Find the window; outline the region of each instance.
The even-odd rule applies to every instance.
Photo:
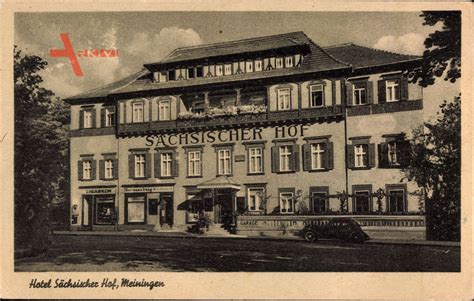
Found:
[[[393,80],[386,80],[386,101],[388,102],[392,102],[400,100],[400,89],[399,80],[397,79]]]
[[[294,213],[294,200],[293,193],[291,192],[283,192],[285,193],[280,193],[280,198],[279,196],[280,202],[280,213],[286,213],[286,214],[290,213]]]
[[[176,80],[176,70],[169,70],[168,73],[168,81],[172,81]]]
[[[263,61],[261,60],[255,60],[254,63],[255,63],[255,67],[254,70],[257,71],[262,71],[263,69]]]
[[[144,106],[143,102],[138,102],[140,103],[133,103],[133,110],[132,122],[136,123],[138,122],[142,122],[144,121],[143,116],[143,108]]]
[[[145,221],[145,197],[143,196],[134,196],[132,197],[128,197],[127,200],[127,222],[130,223],[144,223]]]
[[[284,62],[283,58],[276,58],[275,63],[276,70],[277,69],[279,69],[284,67]]]
[[[218,151],[218,174],[221,175],[229,175],[232,173],[231,168],[231,150],[229,149],[221,149],[219,150]]]
[[[223,65],[216,65],[216,73],[215,71],[216,75],[217,76],[221,76],[223,75],[223,71],[224,67]]]
[[[280,160],[279,165],[280,167],[280,171],[291,171],[290,165],[290,161],[292,156],[292,146],[288,145],[284,145],[286,146],[280,146],[279,149],[279,156]]]
[[[248,159],[249,165],[249,173],[263,173],[263,152],[261,147],[251,147],[248,149],[248,153],[249,161]]]
[[[190,151],[187,153],[188,157],[188,176],[201,176],[201,151]]]
[[[253,64],[253,62],[251,61],[247,61],[245,65],[246,71],[247,72],[249,73],[254,71]]]
[[[324,91],[323,86],[322,84],[318,84],[316,85],[311,85],[310,88],[310,107],[319,107],[324,106]]]
[[[249,211],[260,211],[261,209],[262,200],[264,196],[264,189],[262,188],[249,188],[248,191],[248,202],[247,206]]]
[[[362,105],[367,104],[366,88],[366,84],[364,83],[354,83],[353,88],[353,101],[354,105]]]
[[[327,211],[326,204],[326,193],[324,192],[312,192],[311,194],[311,198],[312,212],[315,213],[324,213]]]
[[[82,179],[85,180],[91,180],[92,178],[92,162],[88,160],[86,161],[82,161]]]
[[[196,78],[204,77],[203,76],[203,72],[204,74],[203,68],[202,66],[198,66],[197,68],[196,66]]]
[[[105,125],[106,127],[110,127],[115,125],[115,109],[113,108],[106,108],[105,111]]]
[[[321,143],[311,144],[311,169],[315,170],[320,169],[324,169],[325,151],[325,144]]]
[[[398,165],[399,163],[397,156],[397,143],[394,141],[387,143],[387,151],[388,161],[389,165]]]
[[[293,67],[294,65],[294,57],[292,56],[287,56],[285,59],[285,67]]]
[[[403,189],[390,189],[388,193],[389,208],[388,206],[388,208],[390,212],[396,212],[400,213],[406,211],[405,206],[405,190]]]
[[[195,74],[195,68],[193,67],[189,68],[187,68],[188,78],[191,79],[196,77]]]
[[[135,178],[140,178],[145,177],[145,167],[146,161],[145,154],[136,154],[134,155],[135,163]]]
[[[224,75],[231,75],[232,73],[232,64],[225,64],[224,69]]]
[[[100,197],[96,197],[96,216],[95,223],[98,224],[113,224],[114,220],[113,219],[115,209],[114,198],[113,196],[102,196]]]
[[[92,110],[84,110],[83,113],[83,128],[92,128],[93,122],[93,117]]]
[[[159,120],[162,121],[167,120],[171,120],[171,102],[168,100],[161,100],[163,101],[159,101]]]
[[[105,174],[104,172],[105,178],[106,179],[112,179],[114,176],[114,161],[111,159],[107,159],[109,160],[105,160],[105,165],[104,163],[105,170]]]
[[[367,167],[368,165],[368,148],[367,144],[360,144],[354,146],[355,163],[355,167]]]
[[[160,169],[161,177],[171,177],[172,175],[172,154],[170,153],[161,153],[160,158],[160,165],[161,163]]]
[[[354,199],[355,205],[354,203],[355,212],[359,212],[360,213],[365,212],[369,212],[370,210],[370,191],[368,190],[359,190],[354,193]]]
[[[289,88],[285,88],[283,89],[279,89],[277,90],[278,104],[278,110],[289,110],[290,108],[290,90]]]

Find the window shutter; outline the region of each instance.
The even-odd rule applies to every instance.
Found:
[[[333,142],[327,142],[326,145],[326,167],[324,167],[328,170],[332,170],[334,167],[333,149]]]
[[[114,159],[113,162],[113,178],[116,179],[118,178],[118,159]]]
[[[105,108],[101,108],[101,115],[100,113],[101,117],[100,115],[101,119],[101,127],[106,127],[106,110]]]
[[[280,171],[279,162],[279,150],[278,146],[273,146],[271,147],[272,159],[272,172],[275,173]]]
[[[386,101],[386,92],[385,79],[384,81],[383,79],[378,81],[378,103],[385,103]]]
[[[353,86],[352,82],[347,82],[346,85],[346,105],[348,106],[352,106],[353,102],[353,97],[352,86]]]
[[[304,171],[308,171],[311,170],[311,144],[307,143],[302,146],[303,148],[303,169]]]
[[[79,128],[82,129],[84,128],[84,112],[85,111],[81,110],[79,112]]]
[[[347,156],[347,164],[348,168],[354,168],[355,166],[354,150],[354,146],[352,145],[348,145],[346,146]]]
[[[146,178],[151,178],[151,154],[147,153],[146,156],[145,166],[146,172]]]
[[[92,121],[91,123],[91,127],[94,128],[96,127],[96,110],[97,109],[93,108],[91,110],[91,117]]]
[[[80,160],[78,162],[78,180],[83,180],[83,162],[84,161]]]
[[[291,170],[296,172],[300,170],[300,154],[299,145],[295,144],[293,145],[292,146],[292,159],[293,165],[291,169]]]
[[[399,161],[401,167],[405,167],[409,164],[410,154],[410,146],[411,148],[410,141],[408,140],[405,140],[398,142],[399,147],[400,146],[398,149],[397,157],[400,158]]]
[[[380,143],[378,147],[379,167],[382,168],[387,168],[388,166],[388,148],[387,143]]]
[[[368,160],[368,166],[371,167],[375,167],[375,145],[376,144],[372,143],[368,145],[368,155],[369,153]]]
[[[103,160],[99,160],[99,179],[105,179],[105,161]]]
[[[94,180],[96,179],[96,160],[91,160],[91,179]]]
[[[408,81],[406,77],[402,77],[400,81],[400,99],[401,101],[405,101],[408,100]]]
[[[172,165],[172,176],[174,177],[178,177],[179,175],[179,162],[177,157],[177,153],[175,152],[173,152],[172,155],[172,160],[173,158]]]
[[[156,152],[154,155],[154,177],[156,178],[160,178],[161,176],[161,163],[160,165],[161,158],[161,154],[160,152]]]
[[[373,102],[373,83],[372,81],[368,81],[367,84],[367,102],[368,104],[372,104]]]
[[[135,158],[134,154],[129,154],[129,158],[128,162],[129,168],[129,177],[130,179],[134,179],[135,177]]]

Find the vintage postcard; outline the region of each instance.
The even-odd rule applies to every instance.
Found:
[[[143,3],[109,2],[24,3],[8,2],[2,7],[2,99],[1,128],[2,270],[0,297],[10,298],[324,298],[468,298],[472,297],[471,258],[471,49],[472,25],[470,4],[461,2],[415,3],[300,2],[281,1],[165,2],[160,1]]]

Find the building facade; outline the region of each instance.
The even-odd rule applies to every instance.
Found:
[[[404,177],[403,168],[412,130],[423,124],[423,96],[421,87],[408,82],[404,71],[419,65],[420,57],[392,53],[350,44],[322,48],[300,32],[192,47],[178,48],[158,63],[146,64],[144,70],[122,80],[68,99],[71,106],[71,230],[98,230],[137,229],[150,230],[171,229],[185,230],[204,214],[216,225],[235,224],[239,233],[254,235],[286,235],[299,227],[309,218],[325,220],[333,216],[350,215],[375,234],[388,232],[404,237],[423,238],[424,224],[422,198],[416,194],[418,187]]]

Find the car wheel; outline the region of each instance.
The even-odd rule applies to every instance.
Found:
[[[313,242],[317,241],[317,236],[315,232],[311,231],[306,231],[304,235],[304,239],[309,242]]]

